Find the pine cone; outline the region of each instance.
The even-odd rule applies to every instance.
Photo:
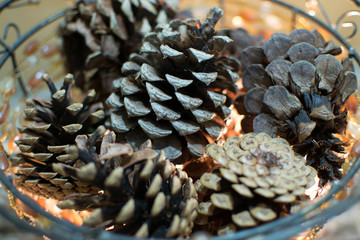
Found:
[[[248,133],[241,137],[229,137],[222,147],[214,143],[207,146],[206,151],[209,156],[222,165],[211,173],[206,173],[194,184],[202,200],[197,207],[198,217],[195,222],[206,230],[221,235],[235,232],[244,228],[254,227],[262,223],[268,222],[289,213],[291,205],[297,204],[297,199],[304,195],[306,189],[315,183],[316,170],[309,166],[305,166],[304,158],[294,153],[286,140],[279,138],[272,138],[265,133]]]
[[[263,36],[259,35],[254,36],[248,33],[245,29],[241,28],[236,28],[238,29],[227,29],[221,30],[219,31],[219,35],[223,35],[227,36],[233,40],[233,42],[228,45],[225,50],[225,54],[228,54],[233,57],[240,60],[243,55],[243,50],[251,46],[263,47],[265,42]]]
[[[82,103],[74,103],[71,94],[71,90],[74,80],[72,75],[68,73],[60,90],[57,90],[54,84],[47,75],[43,75],[43,80],[46,81],[52,96],[50,101],[46,101],[36,98],[28,99],[25,111],[26,120],[30,121],[30,126],[22,126],[18,128],[21,133],[25,134],[24,138],[16,142],[21,152],[17,156],[12,159],[14,164],[19,166],[19,169],[15,176],[16,183],[26,191],[30,192],[50,198],[63,199],[64,196],[76,192],[97,192],[98,188],[93,188],[82,182],[60,176],[52,170],[52,164],[62,162],[71,166],[82,166],[83,164],[77,160],[77,156],[73,154],[65,154],[66,150],[70,144],[74,144],[77,134],[92,134],[104,121],[104,113],[102,104],[94,102],[95,91],[92,89]]]
[[[246,95],[238,98],[238,110],[247,115],[242,122],[244,131],[265,132],[272,136],[278,135],[288,140],[294,147],[295,151],[307,156],[307,163],[318,170],[318,175],[321,180],[319,185],[323,185],[329,180],[341,178],[340,169],[344,160],[333,152],[343,153],[344,149],[344,143],[334,136],[333,133],[341,133],[346,127],[346,122],[347,111],[341,109],[347,99],[357,89],[357,81],[352,63],[349,58],[344,58],[341,62],[331,54],[335,55],[341,53],[341,48],[330,42],[326,42],[317,30],[311,32],[304,29],[296,29],[288,36],[284,34],[273,34],[265,44],[263,48],[251,47],[244,50],[243,64],[247,66],[243,76],[243,86],[248,89]]]
[[[224,125],[224,121],[230,114],[232,101],[227,95],[227,91],[236,92],[237,88],[235,84],[239,77],[237,73],[239,66],[238,61],[221,55],[223,48],[233,40],[225,36],[216,36],[214,26],[223,14],[222,10],[212,7],[204,23],[194,20],[188,20],[184,22],[174,20],[166,27],[159,26],[155,31],[146,35],[141,49],[142,55],[133,54],[128,62],[123,65],[122,71],[127,77],[114,81],[114,91],[107,100],[107,104],[112,110],[110,124],[113,130],[122,134],[135,150],[144,141],[149,138],[153,140],[154,150],[164,150],[168,159],[176,159],[183,153],[189,152],[196,156],[201,157],[208,142],[207,136],[215,140],[221,136]],[[183,155],[183,161],[187,158]]]
[[[105,227],[114,226],[114,232],[145,238],[150,237],[158,238],[169,237],[184,237],[189,235],[192,229],[193,222],[197,215],[195,209],[198,203],[195,189],[191,179],[187,177],[186,173],[175,167],[165,156],[164,152],[158,153],[151,149],[151,141],[145,142],[138,151],[133,151],[129,144],[114,143],[115,139],[115,133],[107,133],[103,139],[99,156],[94,151],[92,145],[86,142],[86,136],[79,137],[83,140],[77,142],[79,158],[88,164],[80,168],[74,168],[64,164],[54,164],[54,169],[60,173],[99,187],[104,192],[93,195],[81,194],[76,198],[66,200],[58,205],[60,208],[87,209],[95,208],[90,217],[85,220],[84,224],[91,227]]]
[[[147,33],[154,29],[157,24],[165,24],[175,16],[175,10],[174,1],[169,0],[165,1],[159,0],[152,1],[142,0],[138,1],[126,0],[121,1],[113,0],[98,0],[89,4],[84,1],[78,1],[74,7],[66,13],[64,22],[60,30],[63,41],[63,49],[66,59],[67,70],[76,75],[76,84],[86,90],[90,87],[100,89],[110,94],[112,80],[118,78],[120,74],[119,70],[124,62],[128,60],[130,53],[137,52],[140,48],[143,36]],[[88,76],[91,69],[97,69],[96,73],[92,76]]]

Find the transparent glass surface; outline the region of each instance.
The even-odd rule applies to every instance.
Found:
[[[40,96],[44,95],[45,84],[35,76],[46,71],[54,81],[61,80],[65,74],[60,48],[61,44],[57,34],[58,26],[61,22],[62,10],[71,6],[74,2],[65,0],[44,0],[36,4],[27,4],[34,1],[15,1],[0,11],[0,30],[2,43],[0,58],[0,142],[8,155],[16,151],[14,140],[20,137],[16,130],[16,126],[19,122],[25,105],[26,93],[30,96]],[[359,17],[358,6],[350,1],[329,0],[325,1],[306,1],[290,0],[286,1],[236,0],[179,0],[180,10],[190,10],[196,18],[204,18],[210,6],[218,6],[224,10],[224,16],[220,23],[218,28],[232,28],[241,27],[253,34],[260,34],[267,38],[274,32],[288,33],[295,28],[318,29],[327,39],[331,39],[343,46],[344,52],[340,57],[349,55],[357,62],[356,50],[360,48],[359,36],[356,32],[356,23]],[[344,166],[344,178],[327,187],[329,191],[295,214],[255,228],[242,231],[232,235],[214,237],[214,239],[287,239],[299,233],[308,231],[321,225],[330,218],[346,210],[360,199],[360,192],[357,184],[347,188],[348,183],[359,169],[360,163],[357,159],[359,150],[351,148],[360,135],[360,120],[358,116],[349,114],[349,120],[352,128],[343,137],[347,139],[350,144],[347,162]],[[39,206],[38,202],[30,201],[11,185],[10,178],[12,173],[11,165],[8,170],[0,173],[1,186],[9,192],[10,204],[22,214],[21,219],[7,206],[0,204],[1,213],[18,226],[55,239],[132,239],[131,237],[113,234],[100,230],[92,230],[79,226],[59,218],[65,218],[60,213],[52,211],[46,212]],[[27,216],[22,205],[38,213],[36,217]],[[0,164],[6,164],[0,154]],[[47,52],[49,48],[56,49],[51,53]],[[354,95],[359,99],[359,94],[357,90]],[[1,1],[5,4],[12,1]],[[35,227],[30,227],[29,222]]]

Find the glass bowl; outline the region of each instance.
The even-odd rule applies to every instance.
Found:
[[[0,29],[5,30],[0,42],[0,125],[1,129],[0,144],[0,179],[2,186],[8,193],[11,206],[15,209],[16,213],[1,202],[0,213],[20,228],[54,239],[132,239],[134,238],[100,230],[77,226],[81,221],[82,213],[72,213],[64,214],[51,203],[33,196],[26,196],[12,185],[12,170],[7,158],[18,151],[14,140],[21,138],[15,127],[21,122],[26,96],[44,96],[45,85],[41,80],[41,75],[47,71],[56,84],[60,84],[65,72],[61,50],[61,41],[58,37],[57,30],[66,9],[74,2],[49,0],[45,1],[18,1],[6,0],[0,3]],[[349,56],[354,60],[358,76],[360,58],[356,50],[360,49],[360,42],[357,34],[356,18],[360,15],[358,11],[359,1],[344,1],[340,4],[337,0],[328,1],[325,7],[320,1],[314,0],[301,1],[293,0],[282,1],[274,0],[265,1],[259,0],[179,0],[181,10],[191,12],[195,18],[203,19],[211,5],[224,9],[224,17],[220,20],[219,29],[242,27],[252,34],[260,34],[266,39],[274,32],[290,33],[294,28],[318,29],[325,37],[341,45],[344,51],[340,57]],[[318,196],[308,205],[294,214],[252,229],[241,231],[231,235],[211,237],[215,239],[287,239],[305,231],[305,237],[313,237],[318,228],[324,224],[328,219],[341,213],[360,200],[360,192],[357,185],[352,183],[358,181],[355,175],[360,166],[360,147],[357,140],[360,136],[360,118],[356,110],[359,99],[359,91],[354,92],[355,106],[349,105],[348,130],[342,137],[349,142],[347,160],[343,167],[344,177],[340,180],[327,185],[325,189],[317,190]],[[195,233],[194,237],[200,239],[210,236]]]

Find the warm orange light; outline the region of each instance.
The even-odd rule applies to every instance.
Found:
[[[345,103],[345,104],[342,109],[343,112],[345,108],[351,113],[354,114],[356,113],[358,106],[357,100],[355,96],[353,95],[351,95],[347,100]]]
[[[241,15],[244,20],[250,22],[254,22],[256,21],[258,17],[256,12],[254,11],[248,10],[246,10],[242,12]]]
[[[10,104],[8,100],[5,100],[0,108],[0,124],[3,124],[6,120],[9,114],[10,108]]]
[[[234,27],[241,27],[243,24],[243,18],[239,16],[235,16],[232,20],[232,25],[233,23]]]
[[[32,76],[30,78],[28,82],[28,85],[30,88],[34,88],[39,86],[43,81],[42,80],[42,75],[46,73],[47,73],[45,69],[44,71],[43,69],[37,72]]]
[[[20,140],[22,138],[22,134],[18,133],[17,135],[16,133],[16,136],[12,138],[8,141],[7,148],[8,152],[10,155],[19,148],[17,146],[15,142],[15,141]]]
[[[0,171],[4,171],[8,169],[9,167],[9,162],[4,150],[4,149],[1,143],[0,144]]]
[[[109,231],[114,229],[114,225],[111,226],[105,229],[107,230],[105,231]]]
[[[72,210],[62,210],[61,214],[65,220],[66,220],[75,224],[76,225],[81,226],[83,222],[83,219],[81,217],[76,211]]]
[[[282,29],[283,27],[283,26],[282,22],[280,18],[274,15],[268,15],[265,20],[266,24],[266,25],[271,26],[272,29]]]

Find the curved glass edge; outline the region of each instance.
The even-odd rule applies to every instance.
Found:
[[[344,200],[342,200],[322,210],[318,210],[323,204],[328,202],[333,199],[334,195],[341,191],[343,188],[357,172],[360,167],[360,157],[358,157],[349,172],[340,181],[333,182],[331,190],[321,199],[315,203],[302,209],[298,212],[277,220],[252,229],[242,231],[232,234],[224,236],[213,237],[210,239],[219,240],[248,239],[255,236],[257,240],[279,240],[286,239],[308,229],[324,223],[331,217],[339,214],[347,210],[360,200],[360,192]],[[40,235],[46,235],[53,239],[64,239],[65,236],[68,240],[93,239],[103,240],[138,239],[136,238],[119,234],[114,234],[100,230],[94,230],[84,227],[78,227],[71,223],[53,216],[42,209],[33,201],[19,192],[4,173],[0,171],[0,182],[16,197],[20,199],[25,204],[51,221],[50,227],[46,229],[38,227],[32,227],[18,218],[16,215],[3,211],[0,207],[0,213],[14,224],[26,230],[32,231]]]
[[[330,208],[327,208],[318,212],[313,216],[307,216],[313,211],[319,208],[322,204],[327,202],[333,198],[351,179],[360,167],[360,156],[350,170],[341,180],[332,184],[332,188],[324,198],[292,215],[258,227],[253,229],[246,230],[230,235],[215,237],[211,239],[245,239],[256,236],[260,239],[272,240],[273,239],[285,239],[314,226],[326,222],[329,218],[338,214],[350,208],[355,203],[360,200],[360,193],[338,202]],[[113,234],[100,230],[93,230],[83,227],[78,227],[73,224],[55,217],[42,209],[33,201],[19,192],[12,184],[10,180],[5,174],[0,171],[0,180],[8,190],[28,206],[53,222],[52,226],[46,229],[30,226],[13,214],[0,210],[0,214],[7,218],[17,226],[36,233],[40,235],[46,235],[54,239],[64,239],[65,235],[67,239],[73,240],[82,239],[97,239],[101,240],[120,239],[136,239],[125,235]],[[356,62],[360,65],[360,57],[356,50],[336,30],[318,19],[308,14],[304,11],[279,0],[266,0],[282,6],[311,20],[326,30],[348,49],[350,57],[354,58]],[[62,17],[67,9],[64,9],[47,18],[38,24],[18,39],[11,47],[7,46],[10,51],[5,53],[0,59],[0,68],[7,60],[13,56],[13,52],[26,40],[35,33],[52,22]],[[15,61],[14,70],[20,82],[22,81],[19,73]],[[360,2],[352,0],[356,4],[360,7]],[[0,4],[10,3],[11,1],[7,0]],[[218,0],[223,4],[224,0]]]
[[[21,76],[21,73],[18,68],[14,53],[19,46],[26,40],[31,36],[49,24],[64,16],[66,9],[64,9],[47,18],[28,31],[28,32],[21,36],[16,25],[11,25],[11,23],[8,24],[5,29],[5,37],[8,28],[12,27],[16,29],[17,29],[18,34],[18,38],[16,42],[11,46],[6,45],[5,42],[3,42],[0,38],[0,44],[5,48],[6,52],[4,52],[4,54],[0,59],[0,69],[6,61],[10,58],[11,58],[13,70],[18,82],[19,82],[21,89],[25,96],[28,96],[28,92],[26,89],[25,85]]]

